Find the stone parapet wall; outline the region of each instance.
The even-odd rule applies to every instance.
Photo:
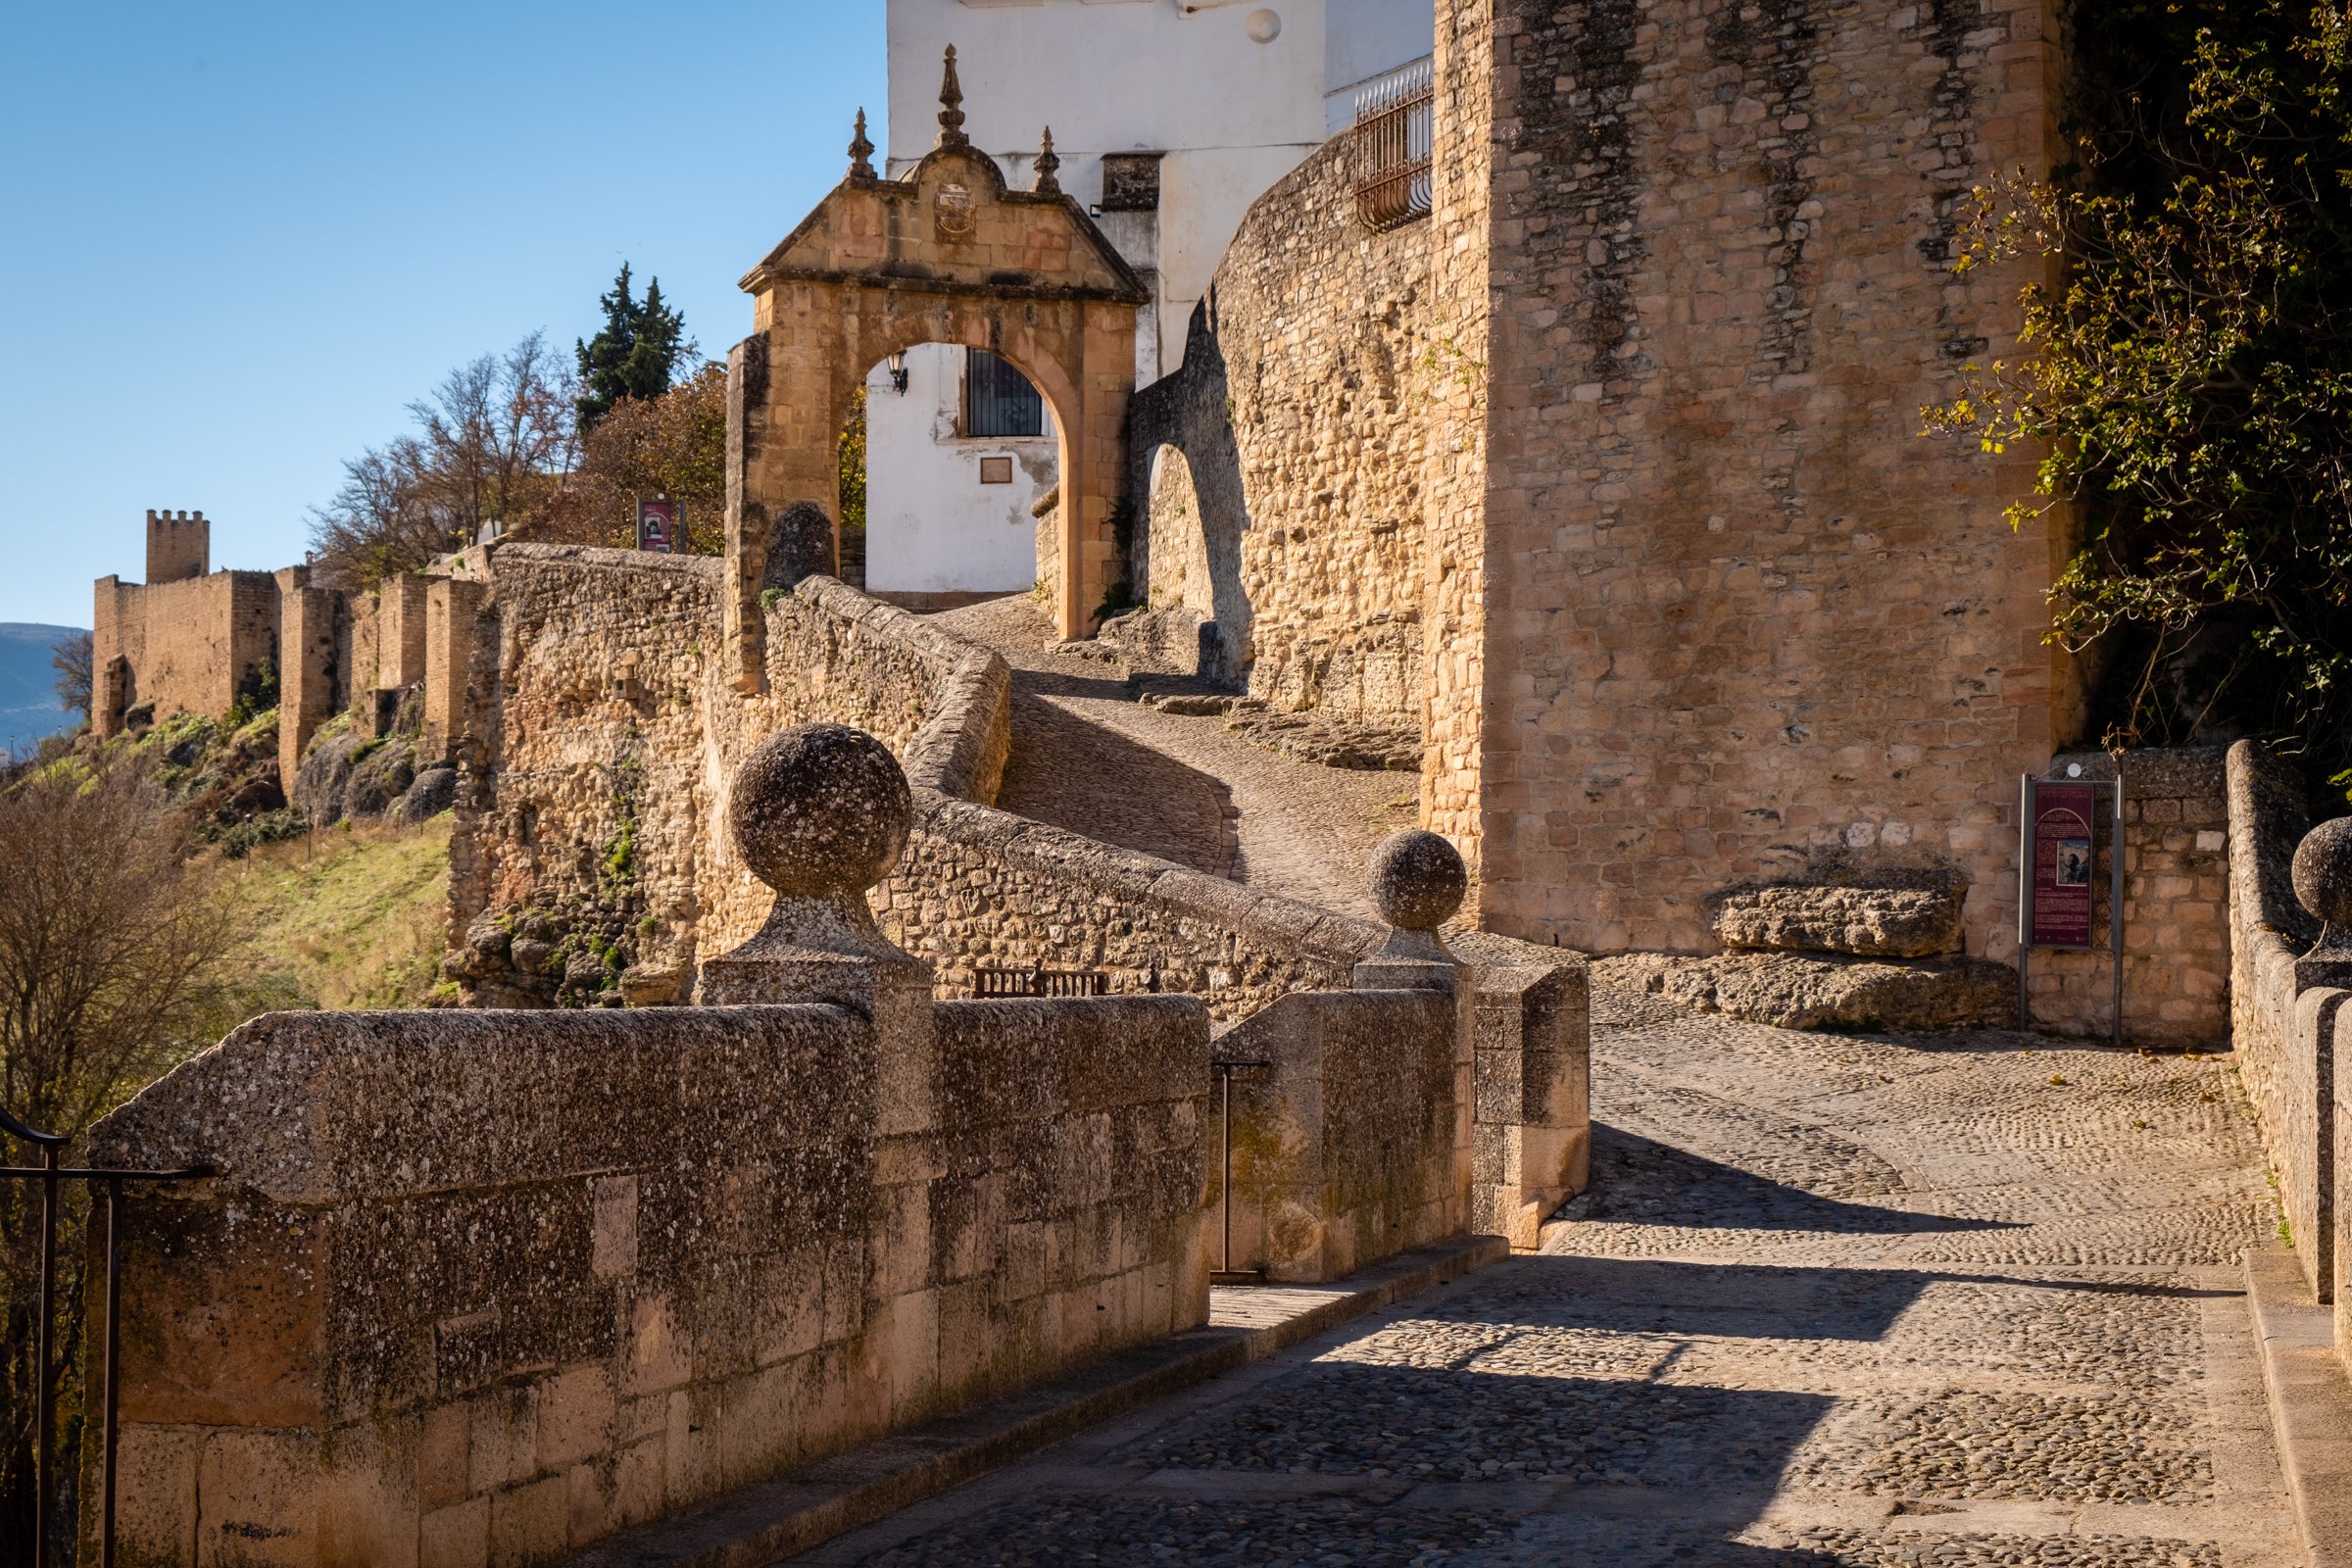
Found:
[[[2240,1075],[2273,1165],[2277,1187],[2306,1278],[2325,1300],[2334,1287],[2338,1074],[2335,1070],[2334,1024],[2342,994],[2305,984],[2297,965],[2320,932],[2295,896],[2287,873],[2294,850],[2310,826],[2300,779],[2291,766],[2251,741],[2240,741],[2227,753],[2231,1038]]]
[[[2141,750],[2124,755],[2125,878],[2124,1037],[2133,1044],[2205,1048],[2224,1044],[2230,1036],[2230,821],[2224,750],[2215,748],[2183,751]],[[2094,877],[2093,952],[2035,952],[2028,973],[2035,1027],[2064,1035],[2092,1036],[2107,1034],[2113,1011],[2111,966],[2107,951],[2110,881]],[[2084,753],[2056,757],[2049,771],[2054,777],[2079,764],[2082,779],[2100,784],[2096,849],[2104,865],[2110,829],[2106,788],[2116,775],[2117,760],[2105,754]]]
[[[934,965],[944,992],[970,992],[978,966],[1102,968],[1113,991],[1198,993],[1220,1025],[1234,1024],[1295,991],[1347,990],[1352,967],[1380,943],[1378,924],[1235,884],[989,807],[1009,743],[1009,671],[994,653],[827,578],[809,578],[767,605],[767,692],[742,696],[714,659],[720,574],[710,563],[566,547],[513,545],[497,551],[472,671],[471,751],[453,846],[451,946],[461,948],[477,918],[527,907],[603,906],[625,895],[638,966],[677,970],[676,997],[692,995],[698,962],[748,940],[765,916],[768,901],[723,833],[724,782],[754,744],[794,723],[847,722],[878,736],[900,759],[914,789],[915,822],[906,857],[870,902],[889,938]],[[1503,971],[1493,1005],[1480,1011],[1483,1071],[1498,1086],[1482,1102],[1478,1133],[1497,1224],[1585,1184],[1587,976],[1581,956],[1468,930],[1449,938],[1481,976]],[[469,975],[475,1001],[510,999],[509,980]],[[630,874],[624,891],[607,873],[625,831]],[[613,684],[621,668],[635,670],[633,691]]]
[[[1201,1227],[1208,1019],[1197,1000],[1168,997],[939,1006],[929,1028],[900,1039],[847,1008],[817,1005],[588,1013],[318,1013],[266,1015],[145,1091],[97,1129],[101,1158],[167,1167],[208,1162],[219,1175],[140,1198],[125,1227],[121,1537],[124,1560],[162,1568],[270,1564],[550,1562],[619,1530],[1127,1347],[1205,1322],[1208,1285]]]
[[[1262,1271],[1271,1281],[1308,1283],[1337,1279],[1395,1253],[1461,1233],[1469,1224],[1467,1184],[1458,1180],[1455,1000],[1430,991],[1299,992],[1282,998],[1218,1038],[1217,1058],[1269,1064],[1234,1073],[1232,1093],[1232,1268]],[[1225,1204],[1218,1173],[1211,1171],[1211,1203]]]
[[[1139,992],[1151,986],[1201,995],[1220,1023],[1234,1023],[1293,991],[1345,989],[1351,966],[1379,942],[1379,925],[1218,879],[1167,861],[992,808],[918,791],[916,824],[906,858],[873,899],[877,920],[896,943],[933,963],[948,988],[969,988],[975,966],[1106,969],[1113,989]]]

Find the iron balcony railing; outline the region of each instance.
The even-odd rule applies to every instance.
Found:
[[[1432,209],[1432,161],[1434,130],[1434,61],[1426,57],[1373,77],[1355,90],[1353,139],[1355,153],[1357,213],[1363,224],[1381,232],[1428,216]]]

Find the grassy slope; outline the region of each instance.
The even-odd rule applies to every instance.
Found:
[[[240,921],[246,932],[229,961],[286,995],[282,1005],[313,1005],[330,1008],[418,1006],[435,982],[435,967],[443,952],[449,839],[453,815],[447,813],[416,827],[351,823],[256,849],[226,870],[242,894]]]

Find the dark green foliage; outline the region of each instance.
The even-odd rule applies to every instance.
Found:
[[[279,676],[274,660],[265,659],[248,670],[241,682],[223,725],[230,730],[240,729],[259,715],[275,710],[279,700]]]
[[[1974,368],[1968,394],[1930,414],[1932,423],[2000,450],[2013,440],[2039,446],[2038,500],[2012,509],[2020,518],[2064,502],[2080,540],[2051,593],[2054,634],[2103,670],[2093,714],[2111,745],[2196,744],[2253,735],[2303,755],[2316,782],[2352,765],[2352,18],[2310,0],[2082,0],[2070,21],[2077,81],[2069,121],[2082,159],[2046,182],[2009,181],[1981,191],[1961,269],[2032,254],[2064,258],[2058,281],[2026,290],[2028,360]]]
[[[1112,504],[1108,515],[1114,538],[1112,568],[1118,574],[1107,585],[1104,598],[1094,613],[1099,621],[1138,607],[1133,592],[1134,575],[1132,554],[1138,510],[1132,499],[1123,497]]]
[[[653,400],[669,391],[674,370],[685,348],[682,316],[662,303],[658,278],[650,281],[642,302],[632,298],[629,266],[622,264],[612,291],[600,297],[606,323],[593,339],[575,343],[581,390],[576,406],[578,426],[584,434],[624,399]]]
[[[243,858],[254,848],[301,836],[311,825],[300,808],[287,806],[224,825],[207,822],[199,827],[198,836],[215,844],[223,856],[232,859]]]

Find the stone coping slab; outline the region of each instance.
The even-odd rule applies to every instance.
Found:
[[[2259,1349],[2272,1420],[2299,1532],[2312,1568],[2352,1568],[2352,1381],[2335,1349],[2330,1309],[2314,1304],[2298,1262],[2281,1248],[2250,1249],[2246,1255],[2247,1298]]]
[[[1278,1352],[1342,1323],[1508,1257],[1508,1243],[1501,1237],[1469,1236],[1400,1254],[1326,1286],[1217,1289],[1209,1326],[1108,1356],[1074,1375],[1057,1378],[906,1433],[889,1437],[606,1540],[565,1560],[566,1568],[760,1568],[945,1491],[1118,1414]]]

